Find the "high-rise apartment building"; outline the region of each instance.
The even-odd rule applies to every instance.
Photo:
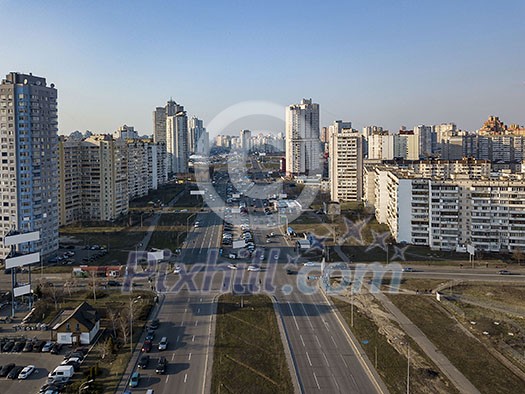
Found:
[[[154,129],[154,142],[166,142],[167,138],[166,133],[166,120],[168,116],[172,116],[181,110],[179,105],[174,101],[170,99],[164,107],[157,107],[153,113]]]
[[[420,125],[416,125],[413,130],[416,136],[419,144],[419,154],[421,158],[428,158],[432,157],[434,152],[433,148],[436,142],[436,134],[432,126]]]
[[[0,178],[0,258],[4,258],[9,251],[3,245],[3,238],[10,230],[17,230],[21,232],[40,231],[40,240],[20,247],[20,252],[38,252],[47,255],[58,249],[58,180],[57,145],[58,141],[57,92],[53,84],[47,85],[45,78],[13,72],[7,75],[0,84],[0,149],[1,155]]]
[[[188,142],[189,152],[193,154],[207,154],[209,150],[208,145],[208,136],[206,130],[203,125],[203,121],[194,116],[188,120],[188,133],[189,131]]]
[[[82,206],[83,216],[89,220],[110,221],[127,212],[129,207],[128,184],[128,173],[127,146],[125,140],[114,140],[111,135],[94,135],[81,142],[82,190]]]
[[[59,226],[69,225],[83,220],[82,191],[82,139],[78,139],[76,134],[72,137],[60,136],[58,148],[58,161],[59,167],[58,171],[59,179],[59,191],[58,195],[59,217]]]
[[[287,175],[314,175],[322,172],[321,160],[320,156],[321,152],[321,147],[319,123],[319,104],[313,103],[311,99],[303,99],[300,104],[294,104],[287,107],[286,112],[286,157]]]
[[[362,177],[363,173],[363,164],[362,137],[360,132],[352,128],[351,122],[335,121],[329,128],[329,172],[331,199],[338,202],[351,201],[361,201],[362,197],[363,189]]]
[[[188,161],[189,157],[188,142],[188,118],[183,106],[177,105],[177,112],[173,115],[166,116],[166,144],[168,156],[169,172],[175,174],[188,172]]]
[[[240,131],[240,147],[242,151],[246,152],[246,153],[250,151],[251,147],[251,131],[246,129]]]

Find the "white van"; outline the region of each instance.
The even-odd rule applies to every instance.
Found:
[[[74,367],[71,365],[61,365],[57,367],[54,370],[48,374],[48,383],[65,382],[67,382],[74,374]]]

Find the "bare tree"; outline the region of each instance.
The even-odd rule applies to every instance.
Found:
[[[130,336],[130,317],[129,310],[127,309],[123,309],[120,313],[117,321],[118,321],[119,332],[123,339],[125,344],[128,343]]]
[[[113,337],[117,338],[117,328],[119,317],[119,312],[110,307],[108,307],[107,312],[107,316],[110,322],[112,327]]]
[[[50,283],[46,286],[45,291],[49,297],[53,300],[55,306],[55,310],[58,310],[58,303],[62,300],[64,291],[64,288],[61,286],[55,286],[54,284]]]

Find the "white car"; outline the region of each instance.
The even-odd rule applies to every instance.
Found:
[[[25,367],[24,367],[18,376],[18,379],[23,380],[27,379],[35,370],[35,366],[33,365],[29,365]]]
[[[234,264],[228,264],[227,268],[228,266],[228,268],[233,270],[237,270],[237,266]]]
[[[320,263],[312,262],[306,262],[302,265],[306,267],[313,267],[320,266]]]
[[[180,273],[182,269],[182,267],[180,266],[176,266],[173,272],[175,274],[180,274]]]
[[[249,271],[257,272],[260,271],[260,267],[254,265],[250,265],[247,269]]]

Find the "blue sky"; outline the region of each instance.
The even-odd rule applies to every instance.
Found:
[[[475,130],[490,114],[498,115],[507,123],[525,123],[525,1],[352,1],[263,1],[199,1],[177,2],[142,1],[47,1],[0,0],[3,33],[0,42],[0,73],[4,75],[11,71],[30,72],[45,77],[59,88],[59,126],[62,134],[76,129],[108,132],[125,123],[149,134],[152,128],[152,110],[171,97],[207,123],[228,106],[248,100],[268,100],[283,106],[297,102],[304,96],[320,103],[323,126],[337,119],[353,121],[354,127],[376,124],[393,130],[402,125],[431,124],[452,121],[464,129]],[[235,132],[240,128],[283,130],[283,123],[274,119],[256,116],[236,121],[227,131]]]

